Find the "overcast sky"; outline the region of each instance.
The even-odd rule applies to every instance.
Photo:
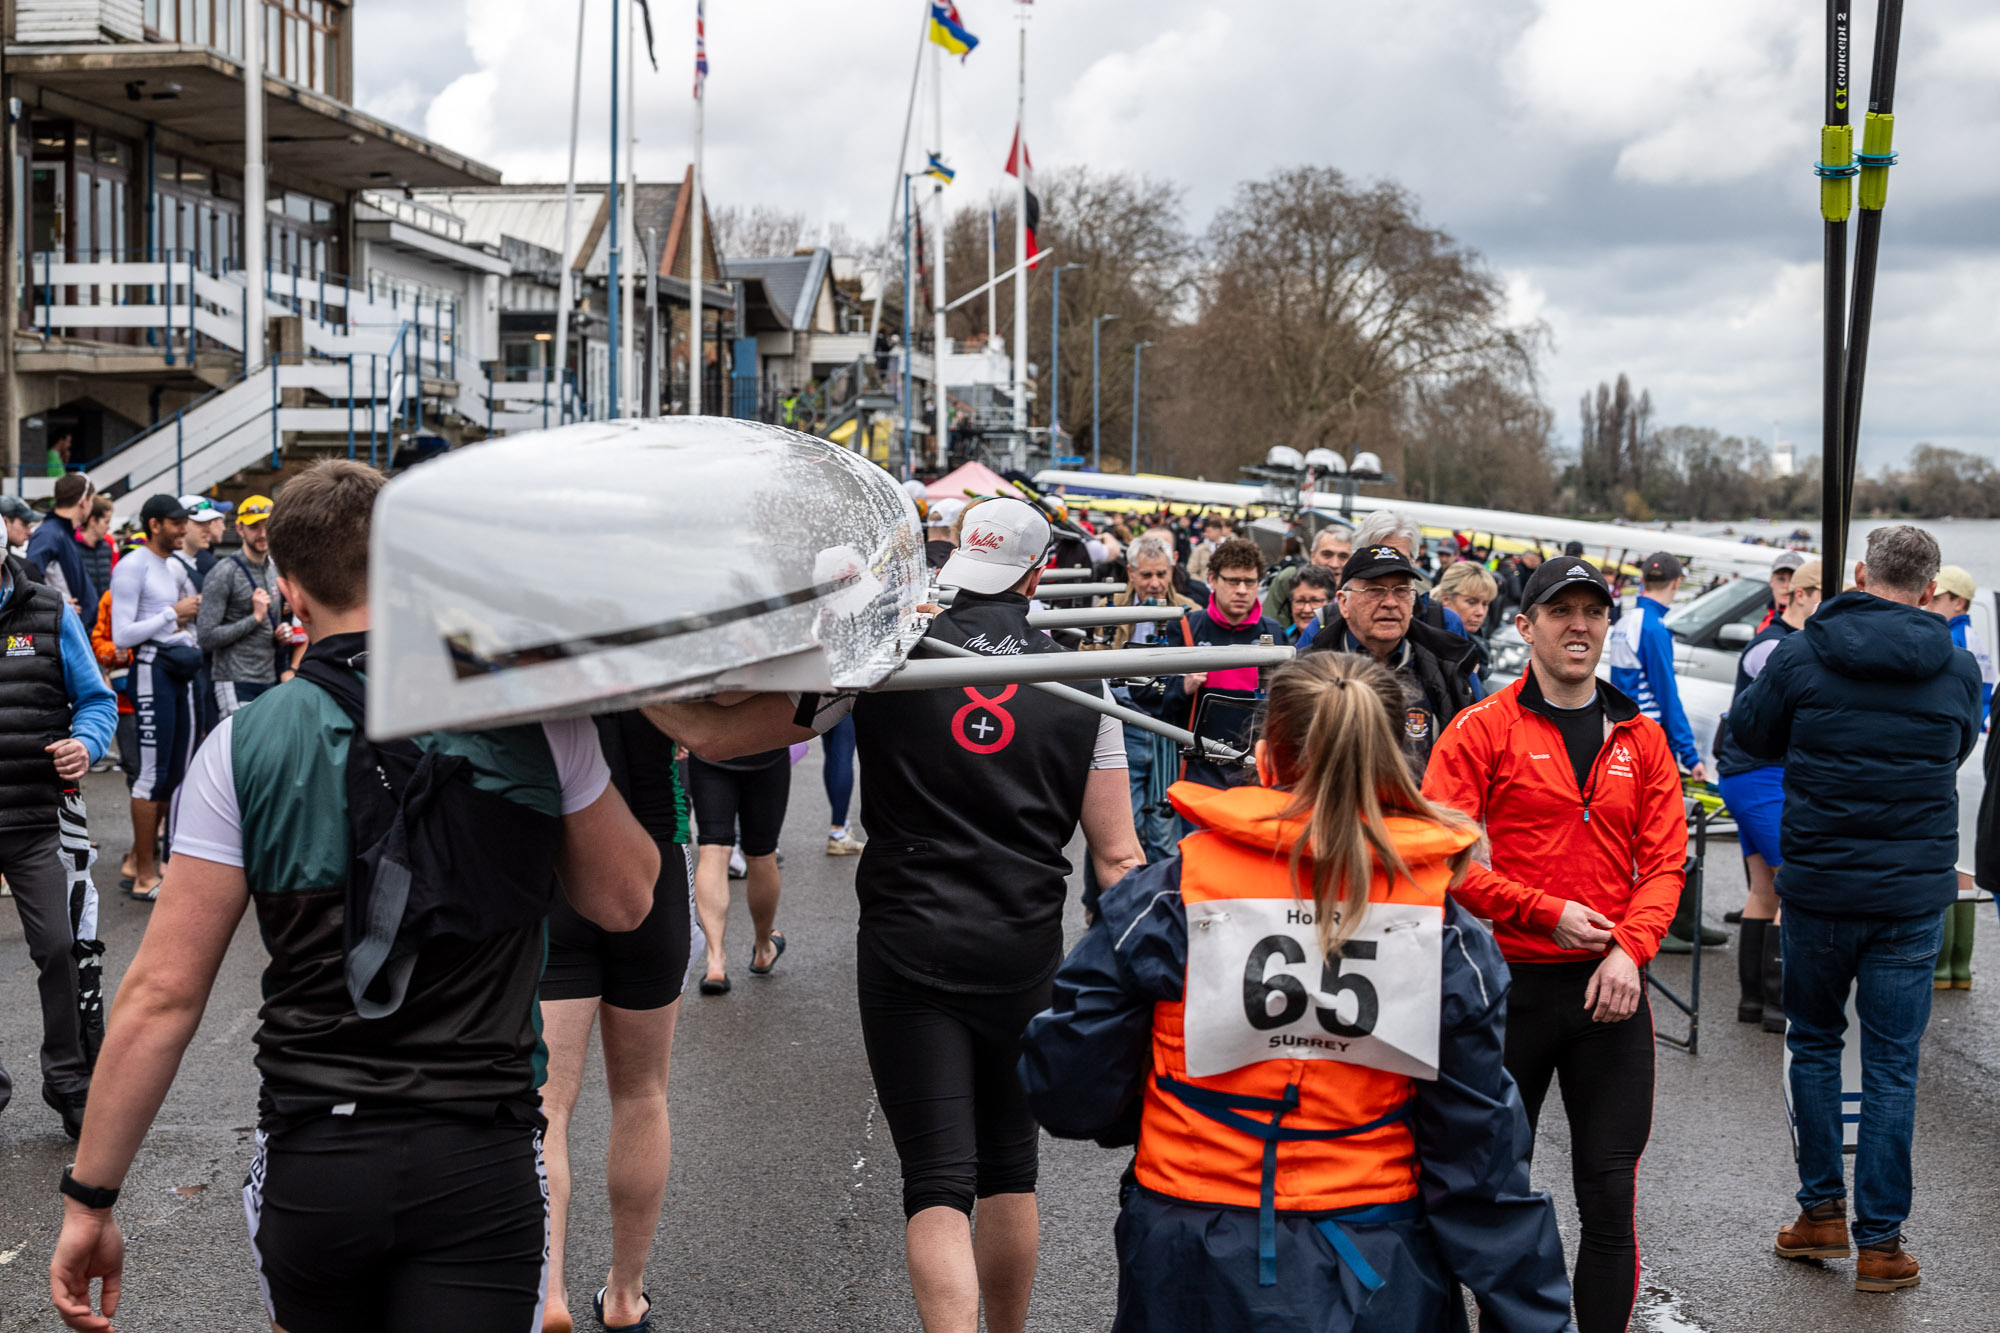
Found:
[[[1480,250],[1507,285],[1517,314],[1547,321],[1556,343],[1542,370],[1564,444],[1574,447],[1579,395],[1623,370],[1652,393],[1659,420],[1769,437],[1773,422],[1805,452],[1818,449],[1821,237],[1815,177],[1824,7],[1805,0],[1312,0],[1039,0],[1028,28],[1028,139],[1038,168],[1078,162],[1145,172],[1183,186],[1188,223],[1200,230],[1240,181],[1304,162],[1400,181],[1418,193],[1430,221]],[[2000,457],[2000,104],[2000,9],[1987,0],[1929,0],[1907,11],[1898,84],[1895,172],[1887,210],[1862,445],[1864,466],[1898,462],[1922,440]],[[712,207],[768,203],[872,235],[888,224],[899,140],[924,0],[708,0],[707,193]],[[563,178],[577,6],[570,0],[357,0],[356,97],[362,107],[502,169],[510,181]],[[964,203],[998,186],[1014,120],[1019,28],[1014,0],[959,0],[960,15],[982,45],[945,77],[944,148]],[[638,160],[643,179],[680,179],[691,153],[693,0],[653,0],[661,72],[640,63]],[[580,174],[601,179],[607,162],[610,0],[589,0]],[[1856,2],[1855,117],[1864,109],[1874,6]]]

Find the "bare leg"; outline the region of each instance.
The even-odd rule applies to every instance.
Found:
[[[710,980],[723,980],[726,976],[723,937],[728,915],[730,894],[727,873],[730,846],[706,844],[699,846],[695,877],[695,893],[698,915],[706,940],[706,977]]]
[[[613,1256],[604,1302],[604,1323],[616,1327],[638,1323],[648,1308],[643,1298],[645,1265],[652,1245],[667,1184],[671,1149],[668,1090],[671,1047],[681,1004],[679,999],[659,1009],[631,1010],[603,1005],[601,1032],[611,1104],[611,1124],[607,1163],[607,1189],[612,1220]]]
[[[992,1195],[977,1201],[975,1212],[974,1252],[988,1333],[1023,1333],[1036,1270],[1038,1239],[1038,1206],[1034,1192]]]
[[[754,931],[753,960],[758,967],[769,967],[775,958],[775,949],[769,938],[775,919],[780,897],[780,873],[775,853],[763,856],[747,857],[746,896]]]
[[[592,1026],[601,1005],[597,998],[542,1001],[543,1037],[548,1050],[547,1078],[541,1094],[548,1126],[544,1136],[544,1155],[550,1202],[549,1290],[542,1323],[545,1333],[572,1328],[573,1323],[568,1306],[564,1264],[568,1208],[572,1192],[572,1174],[568,1150],[568,1135],[572,1114],[580,1093]]]
[[[133,844],[129,858],[135,889],[143,892],[161,877],[157,860],[158,834],[165,802],[132,799],[130,803],[133,832]]]
[[[922,1209],[909,1219],[906,1228],[907,1264],[913,1292],[925,1333],[978,1333],[980,1285],[971,1234],[970,1219],[953,1207],[935,1206]]]
[[[1779,905],[1774,885],[1775,871],[1760,855],[1753,853],[1745,857],[1749,882],[1749,892],[1742,915],[1747,920],[1770,920],[1776,917]]]

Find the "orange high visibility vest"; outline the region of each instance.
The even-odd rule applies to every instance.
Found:
[[[1135,1170],[1139,1184],[1160,1194],[1191,1202],[1260,1209],[1268,1242],[1272,1210],[1324,1212],[1367,1209],[1415,1200],[1419,1171],[1407,1110],[1416,1082],[1410,1075],[1326,1059],[1272,1058],[1212,1077],[1188,1078],[1184,1002],[1156,1004],[1153,1023],[1153,1077],[1146,1086]],[[1276,821],[1290,795],[1260,786],[1222,790],[1178,782],[1168,793],[1177,809],[1203,828],[1181,841],[1181,895],[1193,918],[1197,904],[1236,899],[1296,899],[1288,867],[1291,845],[1307,835],[1304,820]],[[1391,883],[1378,871],[1370,887],[1369,901],[1434,907],[1441,913],[1452,874],[1446,858],[1474,842],[1476,833],[1393,816],[1385,822],[1412,875]],[[1301,880],[1310,883],[1311,860],[1301,862]]]

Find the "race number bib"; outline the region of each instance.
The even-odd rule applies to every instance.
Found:
[[[1271,1059],[1328,1059],[1431,1080],[1436,1079],[1441,1001],[1442,909],[1412,904],[1370,903],[1364,920],[1336,958],[1320,955],[1314,905],[1291,899],[1230,899],[1190,903],[1184,1023],[1187,1074],[1196,1078],[1214,1076]]]

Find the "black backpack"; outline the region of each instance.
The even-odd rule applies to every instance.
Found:
[[[355,723],[345,772],[351,856],[345,895],[343,938],[347,990],[361,1018],[385,1018],[401,1008],[423,945],[441,938],[483,940],[540,921],[553,905],[562,820],[474,786],[466,757],[423,750],[410,739],[374,742],[367,737],[363,682],[357,671],[367,651],[340,656],[329,639],[311,647],[296,673],[326,691]]]

